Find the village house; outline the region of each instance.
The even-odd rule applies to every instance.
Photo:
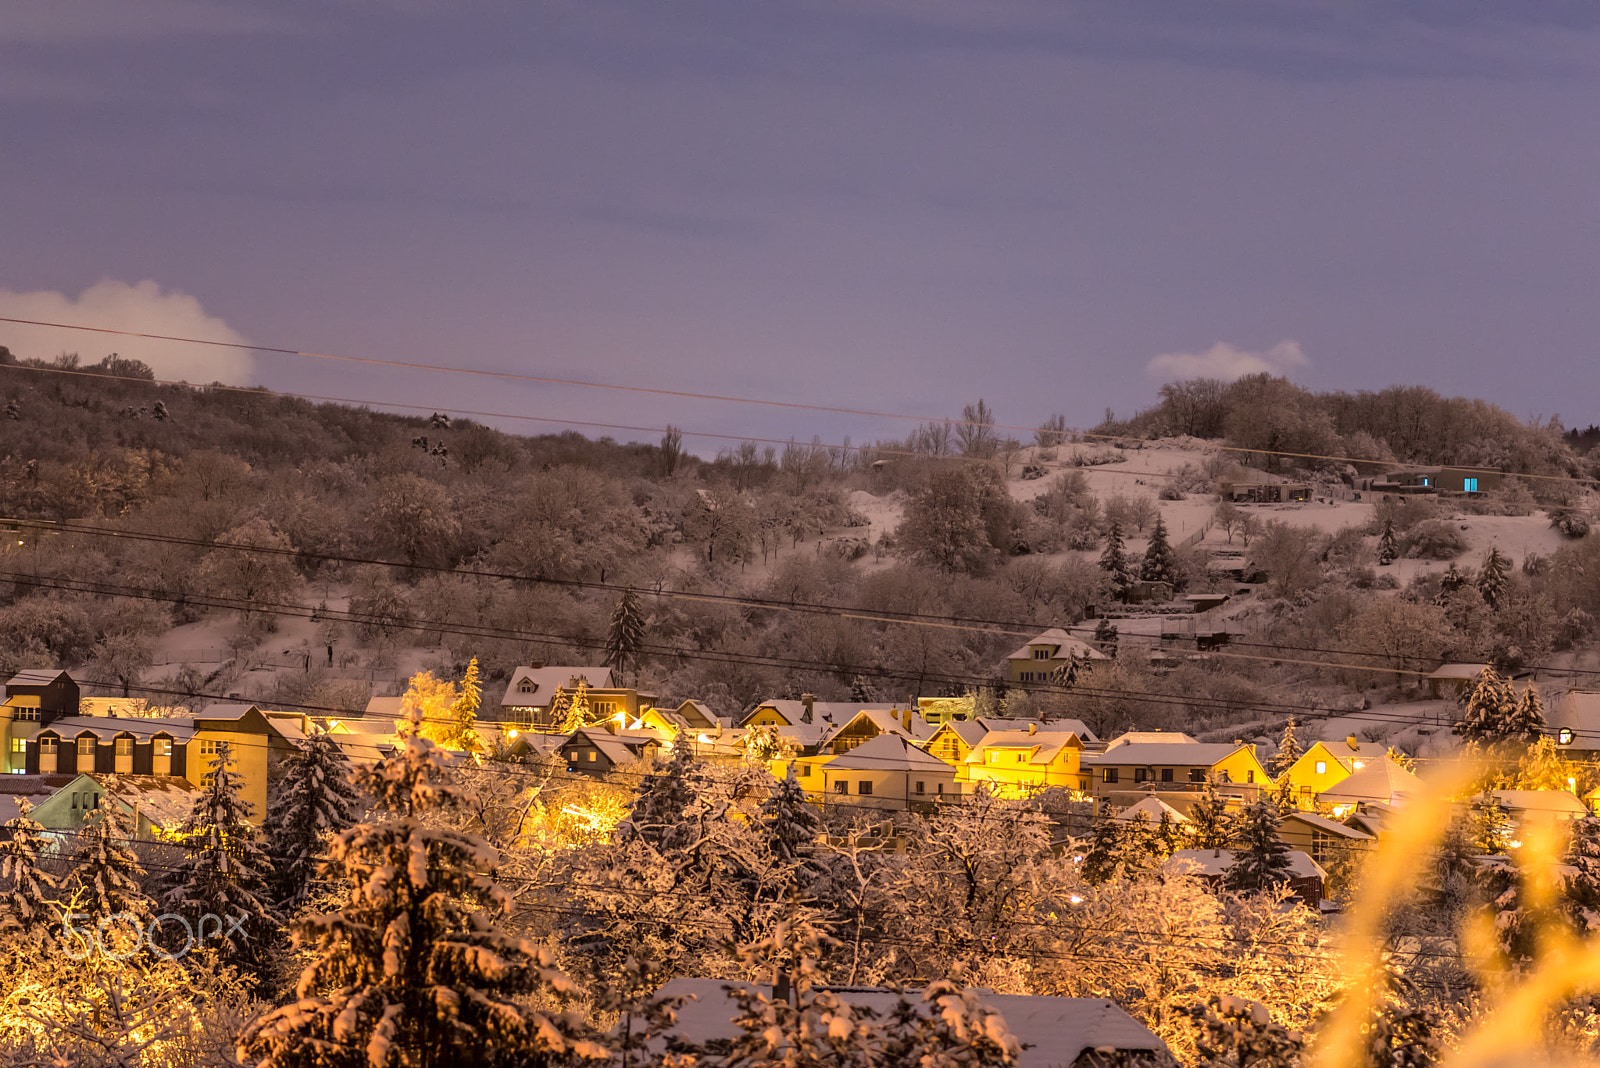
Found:
[[[828,737],[863,711],[883,712],[900,711],[895,704],[864,704],[857,702],[822,702],[805,693],[799,700],[767,700],[755,706],[739,723],[740,728],[747,729],[761,727],[773,728],[780,743],[792,754],[815,755]]]
[[[1096,797],[1117,806],[1142,791],[1194,793],[1210,779],[1219,795],[1244,804],[1252,803],[1272,782],[1251,746],[1243,744],[1184,742],[1123,742],[1119,739],[1103,753],[1083,756],[1081,764],[1090,779],[1090,787]]]
[[[27,759],[28,746],[44,723],[55,718],[78,714],[81,699],[79,686],[67,672],[54,669],[35,669],[18,672],[7,681],[5,688],[5,701],[0,706],[0,729],[7,757],[5,769],[7,773],[22,774],[28,772]]]
[[[655,694],[615,685],[611,669],[606,667],[570,666],[564,667],[520,666],[512,672],[498,710],[498,719],[522,730],[556,731],[561,727],[567,704],[582,685],[594,719],[607,719],[620,715],[635,722],[644,710],[655,706],[658,700]],[[495,718],[486,707],[478,718],[486,720]]]
[[[991,731],[971,750],[960,766],[960,777],[973,785],[984,784],[996,797],[1025,798],[1050,788],[1062,788],[1081,795],[1089,791],[1089,778],[1080,765],[1083,746],[1077,735],[1069,732],[1043,732],[1033,729]]]
[[[1335,819],[1343,819],[1365,802],[1378,802],[1392,806],[1402,806],[1407,798],[1422,793],[1422,782],[1416,775],[1394,761],[1387,758],[1369,763],[1316,795],[1316,805],[1319,810],[1331,812]]]
[[[1092,669],[1096,663],[1109,661],[1107,655],[1088,643],[1069,634],[1062,628],[1051,628],[1044,631],[1008,656],[1003,667],[1005,678],[1012,683],[1027,683],[1050,682],[1056,677],[1056,673],[1076,663],[1080,675]]]
[[[1325,892],[1334,893],[1344,888],[1335,876],[1335,872],[1342,872],[1343,866],[1338,863],[1345,855],[1357,850],[1368,850],[1376,846],[1376,836],[1349,825],[1311,812],[1298,811],[1285,814],[1280,823],[1279,838],[1291,848],[1307,855],[1326,871],[1332,866]]]
[[[1148,1068],[1172,1062],[1166,1044],[1110,999],[996,994],[986,989],[975,990],[983,1006],[999,1014],[1021,1048],[1015,1063],[1018,1068]],[[772,999],[785,996],[771,985],[679,976],[661,987],[656,996],[663,999],[682,999],[671,1024],[652,1039],[655,1052],[663,1051],[669,1042],[686,1042],[703,1045],[732,1040],[740,1034],[734,1021],[741,1015],[735,994],[759,991]],[[881,1020],[893,1016],[902,995],[893,990],[865,987],[824,987],[857,1012],[869,1012]],[[649,1030],[638,1020],[621,1023],[617,1030],[642,1035]],[[924,1015],[931,1010],[913,994],[907,996]]]
[[[1303,904],[1318,911],[1326,894],[1327,872],[1304,851],[1292,850],[1288,853],[1289,867],[1289,887]],[[1235,852],[1225,849],[1185,849],[1173,852],[1172,860],[1193,866],[1196,875],[1204,884],[1215,885],[1222,883],[1228,870],[1234,863]]]
[[[991,731],[1010,730],[1030,730],[1076,734],[1085,748],[1100,748],[1097,739],[1080,720],[1070,719],[1047,721],[1025,718],[981,717],[976,719],[948,721],[940,725],[923,746],[927,751],[953,765],[960,766],[974,747]]]
[[[567,763],[567,771],[599,777],[607,774],[624,765],[651,760],[658,751],[665,748],[659,738],[651,732],[611,731],[596,727],[587,727],[573,732],[559,751]]]
[[[935,730],[911,709],[892,708],[888,710],[862,709],[847,721],[825,734],[819,747],[838,755],[846,752],[882,734],[894,734],[919,745],[925,745],[933,736]]]
[[[76,834],[99,819],[108,806],[115,805],[124,818],[126,827],[137,837],[148,839],[172,836],[188,816],[202,791],[185,779],[175,776],[81,774],[48,776],[20,776],[0,783],[0,820],[11,818],[21,813],[15,799],[25,795],[34,804],[29,816],[49,832],[56,843],[70,853],[76,846]]]
[[[1382,743],[1364,742],[1352,735],[1340,742],[1318,741],[1311,745],[1290,768],[1281,773],[1276,782],[1280,789],[1287,787],[1292,798],[1302,807],[1310,808],[1318,795],[1371,763],[1389,759],[1386,746]]]
[[[1554,740],[1565,759],[1584,762],[1600,761],[1600,691],[1573,689],[1562,695],[1545,714]]]
[[[1379,494],[1411,495],[1426,494],[1450,496],[1474,496],[1498,488],[1504,480],[1504,473],[1499,469],[1479,467],[1397,465],[1385,474],[1358,483],[1358,487]]]
[[[846,800],[872,806],[904,809],[930,805],[940,798],[954,798],[964,793],[955,768],[926,752],[905,737],[885,732],[846,752],[812,764],[814,770],[801,779],[799,766],[809,762],[797,760],[796,774],[801,786],[824,801]]]

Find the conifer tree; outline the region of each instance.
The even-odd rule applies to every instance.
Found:
[[[1233,819],[1227,814],[1224,800],[1216,791],[1214,782],[1209,775],[1202,785],[1199,797],[1191,806],[1189,814],[1189,829],[1194,848],[1215,850],[1227,847],[1233,836]]]
[[[1106,544],[1099,562],[1100,568],[1108,573],[1112,584],[1113,596],[1120,601],[1126,600],[1129,589],[1133,583],[1133,575],[1125,553],[1120,524],[1113,521],[1106,535]]]
[[[609,1058],[609,1053],[586,1028],[564,1014],[533,1008],[530,996],[545,1004],[572,993],[574,985],[555,965],[552,951],[506,933],[497,923],[512,907],[511,895],[494,879],[500,856],[483,838],[437,824],[435,816],[462,803],[461,792],[449,782],[445,757],[421,733],[415,709],[402,725],[397,751],[357,773],[357,785],[371,793],[388,818],[347,828],[333,840],[325,873],[345,888],[346,901],[338,911],[301,920],[299,930],[315,957],[300,976],[294,1001],[255,1020],[241,1036],[240,1052],[274,1068],[362,1068],[385,1065],[476,1064],[565,1065]]]
[[[1273,758],[1272,765],[1270,769],[1275,778],[1281,778],[1300,758],[1304,752],[1297,738],[1295,719],[1291,716],[1286,722],[1277,751]]]
[[[1115,659],[1118,649],[1119,633],[1117,628],[1109,619],[1101,618],[1097,624],[1093,635],[1095,643],[1106,656]]]
[[[462,751],[476,751],[484,748],[483,743],[475,728],[476,717],[480,706],[482,689],[477,658],[472,657],[459,687],[459,693],[449,709],[449,721],[435,739],[443,748]]]
[[[1398,557],[1398,543],[1392,519],[1386,519],[1380,536],[1378,552],[1378,561],[1381,566],[1391,565]]]
[[[359,794],[351,784],[349,763],[328,735],[308,736],[302,749],[282,762],[280,774],[282,785],[272,801],[262,832],[272,846],[276,862],[270,883],[274,901],[285,914],[291,913],[312,895],[317,885],[317,874],[331,837],[351,826],[358,816]]]
[[[758,811],[757,824],[764,829],[767,850],[778,866],[779,896],[787,897],[796,892],[803,894],[824,870],[817,859],[818,841],[825,829],[820,815],[799,784],[792,763],[785,778],[781,780]]]
[[[1177,567],[1175,555],[1169,543],[1167,529],[1159,512],[1141,565],[1140,574],[1141,581],[1162,582],[1177,586]]]
[[[1466,702],[1461,720],[1456,724],[1455,732],[1469,743],[1492,744],[1502,741],[1508,734],[1516,712],[1516,699],[1508,680],[1486,665],[1480,673]]]
[[[638,595],[632,587],[627,587],[620,595],[611,617],[606,647],[606,665],[613,668],[620,676],[626,671],[629,665],[636,663],[644,638],[644,621]]]
[[[1600,931],[1600,821],[1590,815],[1568,823],[1570,835],[1568,849],[1563,859],[1564,877],[1564,907],[1574,928],[1583,935]]]
[[[1468,577],[1460,572],[1454,562],[1448,565],[1445,573],[1440,578],[1440,593],[1441,599],[1445,598],[1463,588],[1469,583]]]
[[[1547,725],[1543,712],[1542,702],[1536,687],[1530,683],[1519,697],[1515,699],[1511,715],[1505,724],[1503,733],[1507,739],[1527,745],[1533,745],[1546,736]]]
[[[1169,857],[1178,850],[1185,847],[1185,835],[1182,827],[1178,822],[1174,821],[1170,812],[1163,811],[1161,818],[1155,831],[1155,835],[1160,847],[1161,854],[1163,858]]]
[[[1480,855],[1498,855],[1507,852],[1511,838],[1512,824],[1509,814],[1492,796],[1485,794],[1472,802],[1468,832],[1471,845]]]
[[[634,802],[627,817],[617,827],[618,842],[642,840],[662,852],[684,849],[701,836],[689,817],[693,813],[698,813],[710,782],[693,756],[681,729],[672,750],[673,754],[660,773],[644,776],[636,787]]]
[[[100,819],[81,831],[74,869],[68,879],[68,894],[72,912],[87,914],[93,923],[123,913],[148,921],[153,914],[152,901],[143,888],[142,882],[146,874],[131,846],[118,804],[114,798],[108,798]]]
[[[1117,875],[1124,863],[1123,838],[1120,828],[1115,820],[1107,818],[1097,822],[1079,868],[1081,876],[1086,883],[1093,885],[1103,883]]]
[[[1239,893],[1253,893],[1265,891],[1287,883],[1291,876],[1289,848],[1279,836],[1280,819],[1276,806],[1264,799],[1248,806],[1241,821],[1233,861],[1225,873],[1224,884],[1227,889]]]
[[[1125,873],[1132,875],[1150,872],[1163,859],[1162,844],[1146,815],[1140,812],[1122,826],[1122,845],[1121,850]]]
[[[215,926],[213,941],[206,943],[228,957],[251,958],[261,937],[276,919],[264,899],[271,862],[260,845],[256,829],[250,825],[251,807],[237,796],[241,776],[231,769],[231,744],[220,741],[202,790],[179,830],[186,852],[172,870],[163,903],[167,909],[186,918],[198,930],[202,924]]]
[[[53,940],[50,928],[59,921],[56,894],[60,888],[57,879],[39,865],[45,829],[31,818],[32,804],[27,798],[18,798],[19,815],[0,825],[5,834],[0,837],[0,934],[21,939],[33,948],[42,949]]]
[[[1506,595],[1508,567],[1505,558],[1500,554],[1497,546],[1492,546],[1485,557],[1478,576],[1477,589],[1491,610],[1500,609]]]
[[[594,715],[588,695],[587,682],[580,678],[577,685],[567,697],[565,716],[559,732],[568,734],[594,724]]]

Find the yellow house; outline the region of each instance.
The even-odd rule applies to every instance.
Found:
[[[1087,792],[1090,782],[1080,766],[1082,743],[1075,733],[1042,732],[1035,730],[990,731],[968,754],[960,768],[960,777],[974,784],[985,783],[996,796],[1018,798],[1027,797],[1049,788],[1062,788],[1081,793]]]
[[[1304,852],[1326,869],[1334,865],[1330,872],[1330,889],[1339,889],[1342,866],[1333,863],[1340,859],[1340,854],[1350,851],[1373,849],[1376,845],[1376,838],[1371,834],[1332,819],[1310,812],[1292,812],[1282,818],[1279,830],[1279,838],[1292,849]]]
[[[1340,742],[1331,743],[1319,741],[1310,746],[1295,763],[1278,777],[1275,784],[1281,788],[1287,783],[1292,796],[1300,807],[1309,808],[1317,795],[1341,782],[1355,772],[1387,758],[1387,747],[1381,743],[1359,741],[1352,735]]]
[[[847,752],[883,734],[898,735],[921,747],[930,739],[935,731],[914,710],[893,708],[885,710],[867,708],[862,710],[822,738],[821,748],[837,755]]]
[[[1133,791],[1193,791],[1209,779],[1218,786],[1218,792],[1246,803],[1255,800],[1273,782],[1250,745],[1189,742],[1133,742],[1115,746],[1100,754],[1085,757],[1080,761],[1091,780],[1090,787],[1096,797],[1108,799]]]
[[[1095,664],[1109,660],[1106,654],[1059,628],[1051,628],[1041,633],[1006,658],[1006,677],[1011,683],[1048,682],[1052,680],[1056,671],[1065,667],[1075,658],[1084,668],[1092,668]]]

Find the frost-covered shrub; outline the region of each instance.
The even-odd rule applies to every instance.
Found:
[[[1458,530],[1442,520],[1430,519],[1419,524],[1409,531],[1402,540],[1402,553],[1406,558],[1443,560],[1451,560],[1462,554],[1467,547],[1465,539]]]
[[[1551,525],[1567,538],[1578,539],[1585,537],[1590,530],[1590,521],[1588,516],[1581,512],[1571,511],[1557,513],[1551,520]]]
[[[1170,484],[1161,488],[1157,495],[1159,500],[1172,501],[1181,501],[1185,499],[1185,494],[1176,486]]]

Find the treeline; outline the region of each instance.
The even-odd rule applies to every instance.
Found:
[[[1593,464],[1573,450],[1580,438],[1569,439],[1560,423],[1526,424],[1497,406],[1481,400],[1444,397],[1426,386],[1394,386],[1380,391],[1312,392],[1284,379],[1263,373],[1228,382],[1215,379],[1195,379],[1161,386],[1159,403],[1123,421],[1109,415],[1096,433],[1148,437],[1183,435],[1224,440],[1235,447],[1263,451],[1252,462],[1267,469],[1337,467],[1344,461],[1325,457],[1427,464],[1489,466],[1520,474],[1593,475]],[[1276,456],[1274,452],[1302,454],[1291,457]]]

